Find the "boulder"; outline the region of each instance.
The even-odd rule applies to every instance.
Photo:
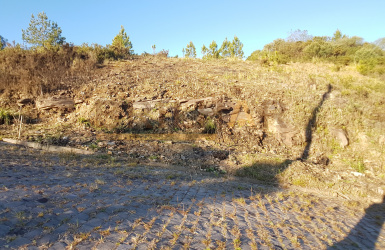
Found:
[[[291,125],[284,121],[280,116],[281,115],[273,115],[275,116],[271,116],[265,117],[265,126],[267,127],[267,131],[273,134],[279,139],[283,141],[287,146],[292,146],[293,142],[293,138],[295,134],[295,128]]]
[[[202,114],[206,116],[213,116],[215,113],[213,109],[211,108],[198,108],[198,112],[201,114]]]
[[[181,110],[184,111],[190,109],[190,108],[195,109],[199,106],[206,106],[201,104],[203,104],[206,102],[211,102],[213,101],[213,97],[205,97],[207,98],[193,99],[188,99],[182,100],[179,102],[181,107]]]
[[[345,131],[342,129],[331,129],[331,133],[334,137],[339,143],[342,148],[344,148],[349,145],[349,141]]]
[[[255,124],[254,120],[250,114],[250,110],[246,104],[242,102],[238,102],[232,107],[232,111],[230,113],[230,118],[228,124],[229,128],[234,128],[236,125],[241,127],[246,126],[254,126]]]

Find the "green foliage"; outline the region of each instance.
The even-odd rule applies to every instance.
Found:
[[[22,30],[22,37],[23,41],[35,47],[48,47],[52,46],[63,45],[65,41],[65,37],[61,36],[62,31],[60,27],[56,23],[49,20],[45,12],[40,12],[36,18],[32,15],[29,26],[26,30]]]
[[[115,59],[124,58],[128,55],[134,54],[133,53],[131,40],[130,42],[129,37],[125,31],[124,27],[122,25],[120,31],[114,38],[112,42],[111,48],[115,55]]]
[[[205,123],[204,133],[213,134],[214,134],[216,130],[216,126],[215,122],[212,118],[208,118]]]
[[[383,50],[385,50],[385,37],[381,38],[380,38],[375,41],[374,44],[375,45],[382,49]]]
[[[213,40],[209,46],[209,48],[208,48],[204,45],[203,45],[201,53],[203,54],[203,59],[218,59],[220,56],[220,52],[218,51],[218,47],[217,43]]]
[[[4,109],[0,108],[0,124],[4,124],[9,125],[13,120],[15,116],[11,111]]]
[[[258,51],[254,51],[247,59],[248,60],[254,61],[258,61],[263,65],[267,66],[272,65],[284,64],[288,63],[289,57],[277,51],[272,52],[264,50],[256,50]]]
[[[340,30],[338,28],[335,33],[334,32],[332,40],[335,41],[336,41],[342,38],[343,36]]]
[[[219,50],[220,53],[222,58],[231,57],[232,44],[231,43],[226,37],[222,44]]]
[[[187,45],[185,49],[183,49],[184,57],[191,58],[196,58],[196,49],[192,41],[189,41],[191,42]]]
[[[331,57],[333,52],[333,48],[331,44],[321,39],[317,40],[313,40],[309,45],[305,47],[303,51],[306,57],[310,58],[310,59],[315,57],[318,58],[324,58]]]
[[[234,36],[234,38],[231,45],[231,55],[232,57],[236,57],[242,59],[244,57],[243,46],[243,42],[242,44],[237,36]]]
[[[128,56],[133,54],[132,45],[127,34],[126,33],[122,25],[120,32],[114,38],[111,45],[103,46],[96,44],[89,45],[85,43],[80,46],[76,46],[76,50],[77,54],[84,58],[89,58],[96,62],[100,64],[107,60],[115,60],[127,58]]]
[[[266,45],[262,51],[258,50],[253,52],[246,60],[258,61],[264,65],[286,63],[290,61],[296,62],[297,61],[301,62],[324,61],[334,63],[338,69],[346,65],[354,63],[358,72],[365,75],[370,74],[385,74],[385,52],[383,48],[385,47],[385,38],[378,39],[374,44],[364,43],[362,38],[357,36],[350,37],[344,34],[339,29],[334,33],[333,37],[321,36],[311,37],[306,31],[296,30],[290,34],[286,40],[282,39],[277,39]]]
[[[224,40],[219,51],[220,54],[222,58],[238,58],[242,59],[244,54],[242,48],[243,50],[243,44],[242,44],[237,36],[234,36],[234,38],[232,42],[228,41],[227,38]]]
[[[243,43],[241,43],[238,37],[234,35],[234,39],[231,42],[226,38],[219,49],[217,43],[213,40],[208,49],[205,45],[203,45],[202,50],[203,58],[205,59],[232,58],[237,58],[242,59],[244,55],[243,48]]]
[[[376,59],[382,56],[383,56],[383,51],[378,47],[372,44],[364,44],[362,47],[355,52],[355,61],[358,62],[362,60]]]
[[[360,49],[356,51],[355,56],[355,61],[357,64],[356,68],[361,74],[365,75],[376,72],[377,71],[377,73],[383,74],[382,69],[384,68],[379,65],[384,65],[385,58],[383,50],[380,48],[372,44],[364,44]],[[381,70],[375,70],[377,68],[381,68]]]
[[[6,47],[7,43],[7,39],[6,39],[2,36],[0,34],[0,50],[1,50]]]
[[[365,165],[362,158],[360,158],[356,159],[353,163],[352,161],[351,167],[357,171],[357,172],[364,173],[366,169],[365,166]]]
[[[79,117],[78,121],[79,123],[84,125],[86,127],[90,127],[91,125],[88,119],[87,119],[83,117]]]

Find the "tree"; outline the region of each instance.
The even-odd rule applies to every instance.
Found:
[[[233,58],[238,58],[242,59],[244,55],[243,50],[243,44],[242,44],[237,36],[234,36],[234,38],[232,42],[228,41],[228,40],[226,37],[222,44],[220,49],[219,50],[221,57],[226,58],[230,57]]]
[[[343,37],[341,32],[338,28],[333,35],[333,36],[332,40],[335,41],[336,41],[342,38]]]
[[[291,42],[298,42],[300,41],[305,42],[313,39],[313,36],[308,34],[308,32],[307,30],[303,30],[297,29],[297,30],[289,32],[289,36],[286,39],[286,41]]]
[[[4,38],[4,37],[0,35],[0,50],[4,48],[5,46],[6,48],[7,42],[8,40]]]
[[[383,38],[377,39],[374,43],[375,45],[379,47],[383,50],[385,50],[385,37]]]
[[[238,40],[240,39],[236,36],[235,35],[231,45],[231,55],[232,57],[236,57],[240,59],[242,59],[244,55],[243,48],[243,43]]]
[[[232,44],[231,43],[226,37],[222,44],[219,50],[219,52],[223,58],[231,57]]]
[[[40,47],[38,46],[47,47],[61,45],[65,42],[65,37],[61,36],[62,31],[60,27],[56,23],[49,20],[45,12],[38,13],[38,15],[36,19],[32,13],[32,16],[29,25],[29,27],[25,30],[22,29],[22,37],[23,41],[35,47]]]
[[[211,58],[218,59],[220,56],[220,52],[218,50],[218,46],[216,42],[214,41],[212,41],[208,49],[204,44],[201,51],[202,55],[203,53],[203,58]]]
[[[190,58],[196,58],[196,49],[192,41],[190,41],[190,43],[185,47],[187,48],[183,50],[184,54],[185,57]]]
[[[127,35],[123,26],[121,26],[121,30],[120,31],[114,38],[112,42],[112,46],[111,46],[115,53],[118,57],[123,57],[128,54],[128,55],[133,54],[132,45],[131,41],[129,40],[129,36]]]

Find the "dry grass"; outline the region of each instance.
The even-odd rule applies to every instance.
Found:
[[[297,63],[267,67],[253,62],[236,60],[215,60],[185,59],[154,57],[136,57],[130,60],[108,63],[92,72],[94,78],[77,89],[73,89],[73,98],[85,100],[83,104],[78,105],[77,110],[68,116],[68,123],[78,124],[79,116],[86,117],[87,102],[92,102],[95,98],[129,102],[162,98],[169,98],[176,100],[213,96],[235,100],[242,100],[250,109],[250,113],[256,120],[260,119],[264,101],[272,100],[279,101],[283,106],[282,119],[295,130],[291,145],[285,144],[280,137],[267,131],[263,144],[258,146],[252,136],[242,136],[235,133],[231,136],[226,135],[216,146],[223,149],[236,148],[230,156],[232,162],[227,173],[250,177],[264,181],[301,186],[301,187],[333,190],[344,195],[353,194],[362,197],[373,196],[379,185],[385,184],[385,138],[384,134],[385,120],[384,112],[385,104],[383,97],[385,92],[385,83],[383,79],[361,75],[349,67],[342,67],[336,73],[332,64],[318,63]],[[303,153],[306,142],[306,127],[313,112],[319,104],[327,90],[329,84],[333,87],[331,92],[318,110],[312,129],[312,139],[307,162],[303,163],[295,160]],[[344,130],[348,136],[349,145],[343,149],[331,132],[335,128]],[[320,156],[327,156],[331,163],[326,166],[311,165]],[[9,95],[4,92],[0,99],[4,102]],[[351,171],[362,173],[363,177],[351,175]],[[259,123],[255,129],[264,130],[263,124]]]
[[[10,95],[15,91],[18,95],[31,96],[35,96],[52,92],[53,91],[64,89],[69,89],[81,83],[88,78],[90,71],[96,66],[96,61],[84,54],[77,53],[73,46],[67,45],[59,48],[30,50],[23,50],[19,48],[8,48],[0,52],[0,93],[5,91]]]

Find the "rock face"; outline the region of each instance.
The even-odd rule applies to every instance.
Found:
[[[263,117],[265,129],[270,133],[274,135],[285,144],[288,146],[293,146],[293,138],[296,133],[295,127],[291,125],[282,118],[282,116],[284,109],[283,105],[279,101],[270,100],[263,103],[263,111],[264,115]]]
[[[92,126],[108,130],[114,130],[128,124],[129,115],[132,104],[124,101],[112,100],[100,98],[96,98],[88,102],[84,102],[78,105],[75,112],[71,114],[72,118],[77,122],[81,120],[89,122]]]
[[[288,146],[292,146],[292,139],[295,133],[293,126],[283,119],[284,105],[278,101],[272,100],[264,102],[261,108],[251,110],[246,102],[232,100],[225,97],[210,97],[173,100],[169,98],[149,100],[122,98],[98,98],[96,96],[86,101],[79,102],[76,106],[76,111],[71,114],[73,121],[87,121],[92,126],[116,132],[124,132],[150,130],[156,133],[172,133],[176,131],[187,133],[212,133],[220,131],[222,134],[235,135],[243,141],[250,141],[251,145],[260,144],[268,133]],[[64,107],[73,110],[75,102],[71,99],[67,98],[56,99],[52,98],[37,102],[38,109],[43,110]]]
[[[250,110],[244,102],[234,102],[230,100],[224,100],[214,97],[204,97],[206,98],[177,100],[163,99],[136,101],[132,103],[132,128],[143,129],[152,129],[169,130],[176,129],[184,131],[197,132],[202,132],[205,128],[205,124],[211,120],[215,120],[219,119],[230,128],[249,126],[254,126],[255,122],[250,113]]]
[[[37,100],[36,102],[36,106],[39,110],[43,110],[58,109],[72,111],[74,108],[75,103],[74,100],[68,97],[49,97],[49,98]]]

